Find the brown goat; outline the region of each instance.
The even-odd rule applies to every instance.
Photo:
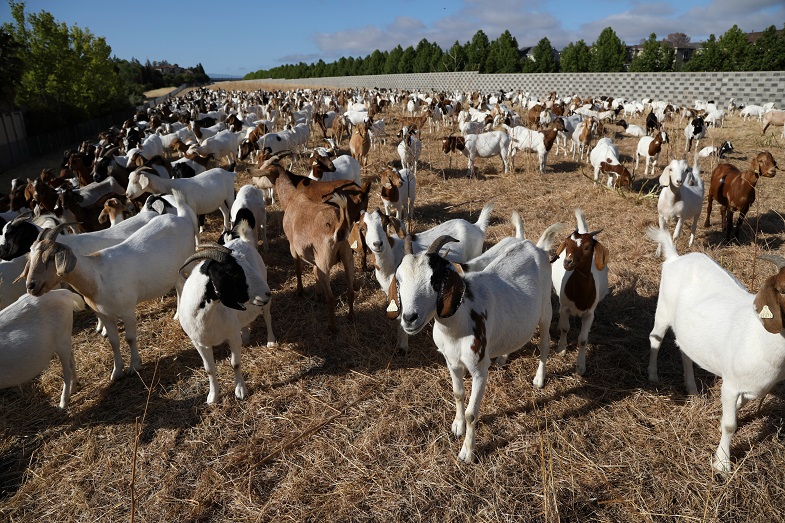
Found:
[[[370,137],[365,123],[360,123],[354,126],[354,131],[349,143],[350,153],[362,166],[367,166],[368,157],[368,153],[370,149]]]
[[[296,187],[296,175],[282,167],[278,162],[286,153],[277,153],[264,163],[260,170],[251,170],[252,173],[267,177],[274,181],[279,202],[283,210],[283,228],[290,245],[290,251],[294,259],[297,282],[297,293],[302,294],[303,290],[302,279],[303,261],[313,265],[317,289],[326,297],[329,331],[336,331],[335,318],[335,299],[330,286],[330,269],[340,258],[347,280],[347,290],[349,311],[348,316],[353,319],[354,288],[353,283],[354,266],[352,252],[347,241],[350,227],[346,209],[346,200],[333,193],[330,203],[318,203],[313,201],[301,190]]]
[[[743,172],[730,163],[719,164],[712,173],[709,191],[706,218],[704,226],[709,228],[713,199],[721,205],[722,229],[726,231],[726,241],[730,241],[733,230],[733,213],[738,210],[739,214],[735,229],[734,237],[738,238],[740,227],[750,207],[755,200],[756,195],[755,187],[760,176],[774,177],[778,166],[770,152],[765,151],[756,155],[751,161],[749,169]]]
[[[416,116],[412,116],[402,117],[401,121],[401,125],[406,127],[419,129],[423,129],[428,120],[432,116],[432,112],[430,108],[427,108],[420,114]]]

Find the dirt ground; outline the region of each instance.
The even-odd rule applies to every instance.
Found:
[[[233,397],[234,379],[225,345],[215,349],[222,396],[214,406],[205,405],[208,386],[201,359],[174,319],[175,294],[137,306],[143,370],[112,383],[109,379],[112,358],[108,342],[95,333],[95,316],[90,311],[75,314],[73,342],[80,384],[66,413],[55,409],[63,378],[57,362],[32,383],[0,391],[0,519],[15,521],[186,521],[769,521],[785,520],[782,481],[785,453],[783,388],[778,386],[760,407],[757,401],[739,410],[739,429],[732,441],[732,475],[715,476],[709,463],[719,440],[720,380],[698,368],[699,396],[686,395],[677,347],[669,335],[660,352],[660,383],[649,384],[646,369],[662,261],[643,234],[657,219],[657,177],[669,159],[682,157],[684,121],[665,123],[673,141],[664,150],[655,175],[644,177],[639,166],[632,191],[615,191],[592,183],[590,165],[552,150],[546,175],[538,174],[534,154],[518,155],[515,172],[504,173],[499,158],[477,160],[477,177],[465,178],[466,158],[442,154],[439,139],[453,129],[423,130],[424,149],[418,169],[415,232],[452,218],[476,220],[484,204],[494,204],[485,247],[513,234],[509,215],[516,209],[524,219],[527,238],[534,239],[556,221],[574,227],[574,209],[580,207],[610,253],[610,293],[599,306],[589,338],[585,376],[575,374],[578,321],[573,319],[567,354],[549,356],[545,388],[533,388],[539,333],[501,368],[492,367],[477,429],[478,462],[467,466],[456,459],[462,440],[450,434],[455,405],[449,375],[428,328],[410,339],[411,352],[403,355],[395,349],[395,324],[385,318],[386,299],[372,273],[356,274],[355,320],[347,319],[346,284],[341,269],[332,270],[332,288],[338,295],[337,334],[327,332],[325,303],[313,300],[313,278],[306,270],[306,297],[296,296],[294,269],[277,205],[268,209],[270,250],[263,253],[273,291],[273,330],[279,343],[269,347],[263,321],[254,322],[250,344],[243,348],[241,369],[250,389],[245,401]],[[684,233],[677,249],[707,253],[754,291],[775,269],[755,257],[763,251],[781,252],[785,234],[785,184],[780,176],[759,181],[756,198],[737,243],[725,244],[716,209],[708,229],[700,222],[692,249]],[[782,167],[785,163],[779,129],[762,136],[760,123],[730,116],[722,128],[711,129],[701,146],[732,139],[736,149],[726,160],[744,169],[757,150],[769,149]],[[363,176],[375,180],[370,209],[380,205],[377,174],[387,163],[400,164],[396,149],[401,107],[385,111],[388,141],[372,152]],[[605,127],[629,168],[638,141],[611,123]],[[9,171],[5,176],[35,176],[41,167],[58,165],[57,156]],[[218,216],[210,216],[206,238],[214,238],[220,228]],[[709,157],[700,163],[706,181],[718,160]],[[552,350],[558,339],[556,307],[550,331]],[[241,164],[236,187],[251,181]],[[293,172],[305,172],[305,159],[296,160]],[[322,144],[317,129],[308,146]]]

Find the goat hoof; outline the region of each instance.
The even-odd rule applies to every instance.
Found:
[[[454,420],[451,429],[454,436],[459,437],[463,436],[465,433],[465,421]]]
[[[110,377],[111,381],[116,381],[118,380],[125,375],[125,374],[122,369],[115,368],[112,373]]]
[[[458,459],[463,462],[469,464],[474,462],[474,452],[471,450],[466,448],[465,444],[458,455]]]
[[[236,398],[240,400],[244,400],[247,394],[247,388],[245,384],[238,384],[235,389],[235,394]]]

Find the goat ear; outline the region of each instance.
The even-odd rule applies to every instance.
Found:
[[[437,314],[439,318],[447,318],[455,314],[462,303],[465,290],[465,283],[459,273],[450,266],[444,267],[447,273],[444,278],[440,291],[437,298]]]
[[[399,219],[394,217],[390,217],[390,221],[397,236],[401,239],[405,238],[406,234],[405,228],[402,223]]]
[[[552,257],[549,262],[552,263],[558,259],[561,253],[565,250],[567,242],[567,240],[564,240],[559,246],[556,251],[556,252]]]
[[[602,271],[606,268],[607,264],[608,252],[604,245],[599,242],[595,241],[594,248],[594,262],[595,266],[598,271]]]
[[[148,186],[149,182],[148,176],[146,174],[140,173],[138,177],[138,180],[141,188],[144,189]]]
[[[779,294],[774,285],[774,277],[770,277],[764,284],[755,296],[754,303],[758,315],[762,322],[765,329],[772,334],[780,334],[783,328],[782,313],[782,308]]]
[[[360,229],[359,222],[355,222],[352,227],[348,239],[348,241],[351,249],[356,252],[361,248],[361,233]]]
[[[105,209],[103,210],[102,210],[98,217],[98,222],[102,224],[106,222],[108,219],[108,214],[107,214]]]
[[[57,275],[62,277],[70,273],[76,267],[76,258],[72,252],[71,249],[65,246],[60,246],[55,254],[54,261],[55,259],[55,266]]]
[[[663,171],[659,178],[659,182],[661,186],[669,186],[670,182],[670,175],[671,169],[669,164]]]
[[[397,280],[393,276],[388,292],[389,302],[388,306],[386,310],[386,314],[387,318],[392,319],[397,319],[400,314],[400,307],[401,309],[399,294],[397,286]]]

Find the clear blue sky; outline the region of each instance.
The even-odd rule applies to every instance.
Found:
[[[105,37],[115,56],[126,59],[136,58],[142,62],[166,59],[185,67],[202,63],[206,73],[239,75],[288,63],[324,61],[329,62],[343,56],[366,56],[376,49],[389,50],[399,44],[405,48],[425,38],[445,48],[457,41],[465,43],[481,28],[492,41],[507,28],[522,47],[534,45],[545,35],[557,49],[582,38],[590,45],[605,27],[611,26],[623,41],[634,45],[654,31],[660,38],[674,32],[683,32],[696,41],[704,40],[711,33],[719,36],[736,23],[743,31],[759,31],[773,24],[782,29],[785,22],[785,0],[681,0],[643,1],[597,0],[592,1],[502,0],[353,1],[279,0],[266,1],[204,0],[179,1],[173,0],[119,2],[115,0],[27,0],[26,11],[36,13],[46,9],[59,21],[89,29],[96,35]],[[0,0],[0,21],[10,21],[10,9],[6,0]]]

